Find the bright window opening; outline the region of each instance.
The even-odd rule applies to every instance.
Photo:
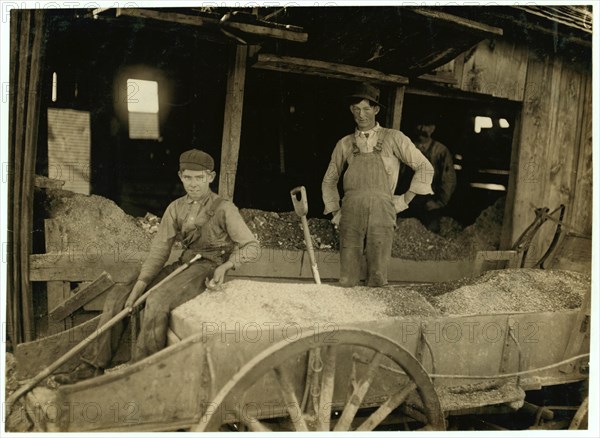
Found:
[[[150,113],[158,113],[159,109],[158,92],[158,83],[155,81],[151,81],[136,79],[127,79],[127,103],[129,112]]]
[[[158,82],[138,79],[127,79],[127,102],[129,125],[129,137],[132,139],[160,139],[159,122],[159,109],[158,86]]]
[[[475,119],[474,128],[474,132],[476,133],[480,133],[482,129],[488,129],[493,127],[493,123],[491,118],[490,117],[482,116],[476,116]]]
[[[504,118],[500,118],[499,121],[499,127],[505,129],[510,127],[510,125],[508,121]]]

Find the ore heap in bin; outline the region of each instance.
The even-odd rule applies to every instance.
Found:
[[[206,294],[204,306],[216,317],[225,308],[223,300],[230,300],[231,307],[249,312],[253,308],[257,316],[272,317],[276,308],[283,309],[278,316],[284,320],[304,315],[343,322],[381,318],[387,316],[484,313],[503,311],[535,311],[558,310],[579,307],[581,297],[590,286],[589,276],[572,272],[531,270],[504,270],[489,272],[480,277],[430,285],[394,286],[376,289],[359,287],[349,290],[330,285],[290,284],[283,288],[277,284],[233,279],[222,296]],[[112,201],[96,195],[85,196],[62,190],[48,190],[46,204],[47,214],[57,222],[67,246],[84,245],[106,251],[147,251],[161,219],[149,213],[143,218],[134,218],[126,214]],[[393,247],[393,256],[413,260],[452,260],[470,258],[479,250],[493,250],[498,248],[504,204],[502,197],[493,205],[483,211],[473,225],[463,229],[450,218],[443,218],[440,236],[430,232],[416,219],[399,220]],[[242,216],[263,247],[290,249],[305,249],[300,219],[292,212],[279,213],[248,209],[240,209]],[[308,221],[315,248],[326,251],[336,251],[339,245],[338,234],[329,220],[312,218]],[[287,290],[294,290],[294,294],[282,294]],[[280,301],[286,299],[288,310]]]

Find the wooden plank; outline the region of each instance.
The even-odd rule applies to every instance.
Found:
[[[570,270],[584,273],[591,274],[592,250],[592,239],[584,237],[573,235],[567,233],[562,238],[558,245],[552,258],[549,262],[550,269],[557,269]]]
[[[251,66],[255,68],[276,71],[288,72],[330,78],[335,78],[347,80],[363,80],[402,85],[408,84],[408,78],[398,75],[384,73],[373,69],[342,64],[294,57],[260,53],[256,62]]]
[[[504,251],[479,251],[476,256],[474,264],[473,275],[478,275],[486,270],[494,269],[515,268],[519,267],[520,257],[518,251],[509,250]],[[486,264],[493,264],[492,268],[485,269]],[[504,262],[502,266],[498,266],[499,262]]]
[[[458,85],[458,80],[453,73],[449,72],[442,72],[444,73],[429,74],[425,74],[418,76],[418,79],[425,80],[431,82],[449,85]]]
[[[22,182],[25,170],[23,165],[26,112],[28,99],[27,84],[29,67],[28,58],[31,21],[31,11],[13,11],[15,19],[21,19],[18,27],[19,37],[18,47],[17,74],[16,88],[10,97],[14,99],[16,108],[15,116],[13,144],[10,150],[14,151],[12,179],[13,197],[11,204],[12,209],[11,228],[12,246],[11,250],[12,268],[12,310],[14,333],[15,337],[13,341],[19,344],[23,339],[28,340],[32,339],[32,335],[25,336],[23,324],[21,291],[22,285],[21,254],[20,229],[23,225],[21,221],[23,205]]]
[[[556,97],[553,93],[552,82],[554,72],[552,59],[544,55],[539,59],[534,52],[530,52],[521,120],[521,125],[518,149],[519,176],[516,180],[514,201],[512,213],[512,235],[509,241],[514,242],[527,226],[531,224],[535,216],[531,204],[539,204],[544,198],[544,182],[547,144],[550,140],[549,135],[551,131],[550,120],[550,110],[552,102]]]
[[[430,8],[412,8],[410,10],[420,15],[440,21],[442,21],[453,25],[457,25],[464,29],[476,32],[490,35],[501,36],[503,35],[503,29],[472,20],[446,13]]]
[[[544,204],[553,209],[562,204],[566,204],[565,221],[570,223],[572,217],[581,213],[573,205],[573,199],[576,181],[573,176],[576,171],[580,145],[580,136],[583,110],[584,92],[583,76],[579,65],[574,65],[570,62],[556,62],[555,68],[560,70],[560,74],[555,71],[556,83],[556,100],[552,103],[553,107],[551,125],[553,130],[551,136],[547,154],[548,160],[546,182],[546,197]],[[556,228],[556,223],[551,223],[541,229],[539,244],[543,252],[551,244]]]
[[[589,342],[590,338],[590,324],[591,302],[591,289],[585,296],[581,307],[573,324],[569,337],[569,339],[562,358],[564,360],[568,359],[584,352],[589,352],[590,347]],[[574,369],[575,363],[570,363],[561,367],[559,371],[566,373],[571,373]]]
[[[66,235],[63,232],[58,221],[51,219],[44,219],[45,237],[45,248],[46,252],[59,252],[66,247],[67,243],[65,239]],[[46,285],[47,289],[47,315],[49,315],[52,309],[56,307],[62,302],[68,299],[71,293],[70,283],[61,281],[48,281]],[[66,321],[55,321],[48,317],[48,326],[45,335],[49,335],[67,329],[66,325]]]
[[[35,172],[36,153],[37,149],[40,99],[40,75],[42,67],[42,49],[44,38],[44,10],[36,10],[32,13],[34,22],[31,32],[34,34],[31,46],[28,50],[31,65],[29,71],[28,85],[26,91],[29,95],[26,120],[23,159],[23,167],[24,173],[20,182],[22,184],[21,201],[22,206],[19,227],[19,247],[21,263],[18,269],[22,270],[21,277],[21,291],[23,327],[26,341],[34,339],[35,328],[34,319],[32,290],[27,273],[29,268],[29,255],[32,251],[32,243],[31,234],[33,226],[33,176]]]
[[[573,182],[574,192],[572,202],[572,211],[577,213],[570,215],[569,220],[575,229],[584,234],[591,236],[592,232],[593,205],[592,201],[593,193],[593,148],[592,133],[593,129],[592,116],[592,75],[590,69],[585,69],[582,96],[583,94],[581,124],[581,129],[578,140],[576,140],[579,144],[576,170],[573,174]]]
[[[291,29],[297,29],[295,26],[288,29],[279,27],[264,26],[259,24],[245,23],[228,20],[226,21],[193,15],[137,8],[117,8],[116,12],[116,16],[126,16],[149,19],[160,21],[203,27],[204,26],[210,26],[212,30],[218,31],[220,27],[227,28],[263,37],[298,42],[306,42],[308,39],[308,34],[304,32]]]
[[[36,341],[23,343],[18,345],[15,350],[15,358],[18,364],[17,368],[18,378],[20,380],[31,378],[68,351],[93,332],[96,328],[100,317],[96,318],[73,328]],[[66,363],[57,370],[57,372],[66,372],[78,365],[79,361],[79,357],[76,357]]]
[[[30,266],[29,277],[30,281],[93,281],[105,271],[110,273],[114,282],[128,282],[136,279],[141,266],[141,260],[120,261],[111,255],[102,255],[91,259],[85,254],[34,254],[30,256]],[[148,253],[140,253],[139,255],[145,257]]]
[[[292,31],[279,28],[258,25],[256,24],[244,23],[232,21],[227,21],[221,24],[223,27],[233,29],[254,35],[271,38],[297,42],[306,42],[308,39],[308,33],[296,31]]]
[[[512,248],[513,244],[513,212],[515,207],[516,185],[520,177],[522,170],[519,165],[520,145],[520,141],[522,134],[522,118],[521,111],[515,116],[515,123],[511,148],[510,168],[505,206],[503,214],[502,228],[501,232],[500,245],[501,250]]]
[[[116,8],[116,17],[123,16],[150,19],[181,24],[199,26],[204,26],[207,24],[215,24],[219,21],[207,19],[196,15],[190,15],[172,12],[159,11],[139,8]]]
[[[401,86],[399,87],[395,87],[392,92],[390,98],[390,102],[388,108],[388,112],[387,116],[388,120],[387,126],[393,129],[401,130],[400,129],[403,107],[404,97],[406,86]]]
[[[79,287],[73,291],[71,297],[61,303],[52,309],[49,315],[49,321],[61,321],[76,310],[114,285],[115,283],[107,272],[103,272],[100,276],[89,285]]]
[[[527,72],[528,52],[527,46],[513,42],[509,42],[502,40],[494,40],[493,44],[486,40],[478,44],[472,56],[464,62],[463,73],[461,90],[474,92],[517,101],[523,100]]]
[[[221,160],[219,182],[219,195],[229,199],[233,199],[239,152],[240,143],[245,83],[247,56],[247,46],[238,45],[233,49],[235,50],[229,64],[228,76],[226,90],[224,120],[221,153]]]
[[[100,257],[92,262],[86,260],[85,255],[57,257],[52,254],[36,254],[30,256],[31,264],[30,281],[44,281],[59,280],[79,281],[94,280],[104,271],[109,272],[115,283],[127,283],[136,279],[139,272],[139,263],[124,263],[109,255]],[[232,277],[257,277],[291,279],[312,279],[312,274],[307,252],[298,250],[283,250],[271,248],[262,248],[255,259],[227,273]],[[454,280],[473,273],[474,260],[426,261],[417,261],[392,258],[390,261],[388,279],[394,281],[432,282]],[[315,255],[322,280],[337,280],[339,276],[339,253],[329,252],[316,250]],[[180,252],[173,251],[167,264],[177,259]],[[141,260],[146,257],[148,253],[140,253]]]

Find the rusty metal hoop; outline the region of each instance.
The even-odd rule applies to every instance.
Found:
[[[373,356],[363,379],[354,387],[333,430],[348,430],[375,375],[380,369],[381,358],[387,357],[403,370],[410,382],[390,397],[355,430],[373,430],[393,411],[400,406],[405,407],[404,412],[416,414],[414,418],[424,423],[427,430],[445,430],[445,420],[437,394],[429,376],[418,360],[408,351],[390,339],[370,331],[345,328],[332,331],[318,334],[311,333],[305,334],[294,341],[283,340],[264,350],[245,365],[227,382],[212,401],[193,431],[218,431],[231,411],[231,406],[239,407],[244,399],[244,394],[267,373],[274,372],[287,406],[295,402],[295,406],[300,406],[283,364],[290,359],[295,358],[319,347],[324,353],[324,365],[321,392],[321,406],[323,410],[315,421],[306,421],[302,414],[291,419],[296,430],[331,430],[331,412],[335,375],[335,362],[339,347],[346,346],[362,347],[374,351]],[[270,431],[269,427],[254,417],[249,417],[236,412],[237,420],[246,426],[250,431]],[[417,412],[413,406],[403,405],[408,397],[415,394],[420,398],[419,404],[422,412]],[[294,417],[293,412],[289,411],[290,417]]]

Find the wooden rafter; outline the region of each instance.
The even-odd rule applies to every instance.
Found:
[[[269,54],[259,54],[257,60],[252,66],[259,69],[298,73],[316,76],[349,80],[367,80],[384,83],[392,83],[400,85],[408,84],[408,79],[403,76],[391,74],[387,74],[373,69],[342,64],[315,60]]]
[[[429,8],[413,8],[412,11],[420,15],[430,18],[460,26],[465,29],[480,33],[498,36],[503,36],[503,29],[479,22],[440,11]]]
[[[221,19],[197,15],[185,14],[177,12],[158,11],[153,9],[133,8],[116,8],[116,17],[123,16],[148,19],[201,27],[208,27],[216,30],[220,28],[226,31],[236,31],[260,37],[284,40],[296,42],[306,42],[308,38],[308,34],[300,30],[295,26],[270,26],[266,25],[262,22],[251,23],[235,21],[235,18]]]

